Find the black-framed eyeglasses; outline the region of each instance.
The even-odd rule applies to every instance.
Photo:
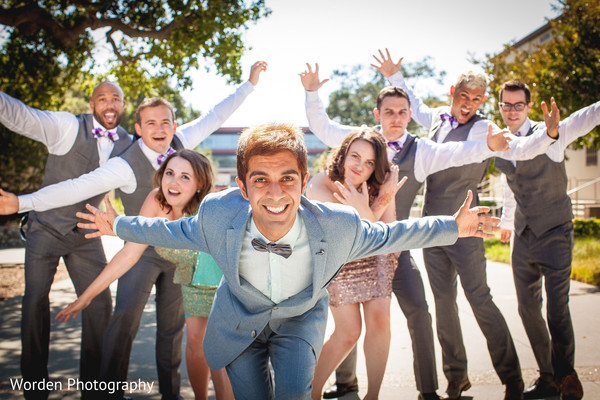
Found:
[[[510,111],[514,109],[516,111],[523,111],[527,105],[528,104],[524,102],[520,102],[513,104],[505,102],[504,102],[499,103],[499,104],[503,111]]]

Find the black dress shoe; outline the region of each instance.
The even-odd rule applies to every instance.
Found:
[[[549,397],[557,396],[561,393],[555,381],[553,376],[551,374],[543,373],[539,377],[532,385],[524,390],[524,399],[528,400],[537,399],[543,399]]]
[[[520,378],[514,378],[507,381],[506,385],[505,394],[504,400],[523,400],[524,396],[523,392],[524,386],[523,380]]]
[[[432,393],[419,393],[418,400],[440,400],[440,397],[434,392],[430,392]]]
[[[560,390],[561,394],[561,400],[577,400],[582,399],[583,395],[583,388],[581,383],[576,373],[574,373],[565,377],[561,384]]]
[[[470,382],[469,382],[468,378],[461,381],[452,381],[448,382],[448,385],[445,394],[441,396],[441,400],[458,400],[461,396],[462,392],[468,390],[471,386]]]
[[[326,389],[323,395],[323,399],[329,399],[341,397],[348,393],[354,392],[358,392],[358,385],[335,384],[331,386]]]

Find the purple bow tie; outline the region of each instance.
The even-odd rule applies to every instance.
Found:
[[[172,154],[176,152],[175,151],[172,147],[168,147],[170,148],[163,154],[160,154],[157,158],[157,162],[159,166],[164,162],[167,157]]]
[[[518,137],[522,136],[521,132],[519,130],[516,134],[517,138]]]
[[[397,152],[403,149],[403,145],[397,140],[395,141],[389,141],[387,142],[387,146],[393,150],[395,152]]]
[[[91,132],[95,138],[98,138],[103,137],[108,138],[114,142],[118,140],[119,138],[117,133],[108,131],[101,128],[95,128],[91,130]]]
[[[452,129],[456,129],[458,127],[459,123],[457,118],[447,113],[444,113],[440,115],[440,118],[444,121],[448,120],[450,123]]]

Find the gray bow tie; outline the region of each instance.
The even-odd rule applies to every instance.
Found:
[[[273,242],[265,243],[261,240],[256,238],[251,241],[252,246],[257,250],[261,252],[270,252],[281,256],[285,258],[289,258],[292,253],[292,247],[288,244],[277,244]]]

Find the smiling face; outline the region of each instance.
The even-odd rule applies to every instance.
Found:
[[[245,199],[249,200],[252,210],[252,216],[258,230],[270,241],[276,241],[283,237],[292,227],[300,204],[300,200],[308,179],[308,172],[303,177],[295,155],[291,152],[286,150],[270,155],[260,155],[252,156],[248,161],[248,171],[244,182],[238,177],[236,181]]]
[[[458,119],[459,124],[465,124],[473,117],[486,98],[485,93],[485,89],[481,88],[469,88],[464,85],[455,89],[453,85],[451,88],[451,97],[453,98],[451,106],[451,114]]]
[[[526,95],[524,90],[504,90],[502,93],[502,97],[501,102],[513,106],[510,111],[505,111],[499,104],[500,113],[505,123],[511,132],[512,133],[516,133],[521,127],[525,121],[532,107],[532,102],[526,103]],[[520,103],[525,105],[524,110],[517,111],[514,106]]]
[[[154,151],[161,154],[166,152],[170,145],[176,128],[176,124],[173,120],[172,112],[166,105],[159,105],[154,107],[146,107],[139,112],[139,122],[134,125],[137,133],[142,139],[145,145]]]
[[[185,207],[195,194],[199,188],[200,184],[189,161],[181,157],[176,156],[170,159],[164,171],[161,182],[162,191],[167,203],[174,209],[181,211]]]
[[[97,122],[101,124],[106,129],[112,129],[118,126],[122,118],[125,103],[123,99],[123,92],[119,86],[110,82],[103,82],[96,87],[92,93],[92,97],[89,103],[93,115]]]
[[[364,140],[355,140],[350,146],[344,160],[344,177],[349,180],[354,187],[358,188],[363,182],[367,181],[375,169],[375,152],[371,144]]]
[[[382,133],[387,140],[396,140],[404,134],[407,126],[411,119],[411,112],[409,103],[406,98],[395,96],[385,96],[381,102],[380,109],[374,108],[374,117],[381,123]]]

